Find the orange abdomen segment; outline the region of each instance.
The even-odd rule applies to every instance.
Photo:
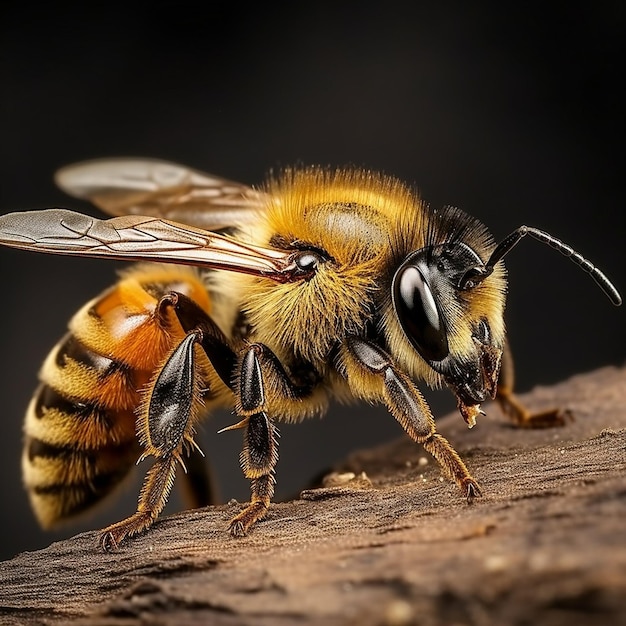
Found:
[[[139,456],[135,420],[143,389],[174,345],[185,336],[174,315],[164,325],[154,314],[159,298],[170,291],[182,292],[192,298],[208,313],[210,309],[209,296],[197,272],[178,266],[143,265],[132,268],[119,283],[83,307],[70,321],[70,331],[49,354],[40,372],[41,383],[28,408],[25,420],[25,441],[22,461],[24,481],[34,510],[42,526],[49,527],[90,507],[110,492],[126,475]]]

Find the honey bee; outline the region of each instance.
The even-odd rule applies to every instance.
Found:
[[[536,228],[520,226],[497,245],[483,223],[456,208],[431,209],[411,187],[390,176],[357,168],[337,169],[309,167],[282,170],[257,189],[164,161],[120,158],[90,161],[65,167],[56,174],[57,184],[70,195],[89,200],[112,217],[104,221],[59,208],[0,216],[0,243],[25,250],[140,261],[122,273],[117,284],[85,305],[69,322],[69,331],[43,362],[39,386],[26,412],[23,474],[32,507],[45,528],[85,510],[111,492],[137,461],[151,456],[135,514],[102,530],[102,549],[113,550],[124,540],[149,528],[166,505],[178,465],[189,466],[188,484],[197,504],[204,503],[202,473],[196,472],[194,432],[200,420],[218,407],[232,407],[238,421],[224,430],[243,429],[242,471],[251,482],[251,501],[230,521],[230,534],[240,537],[265,516],[273,496],[278,455],[277,421],[296,422],[324,412],[332,399],[383,403],[413,441],[422,444],[469,500],[481,494],[479,485],[449,442],[436,431],[434,418],[416,383],[449,387],[468,426],[474,426],[484,400],[494,398],[519,427],[562,425],[567,417],[557,409],[531,415],[513,394],[513,377],[503,318],[507,285],[503,257],[526,235],[554,247],[588,272],[616,306],[622,297],[605,275],[568,245]]]

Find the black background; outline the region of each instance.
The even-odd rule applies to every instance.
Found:
[[[341,165],[349,163],[380,169],[416,184],[431,205],[455,204],[486,222],[498,240],[522,223],[540,227],[564,239],[604,269],[622,291],[626,290],[625,260],[623,71],[624,7],[620,2],[570,3],[553,13],[525,5],[420,3],[418,8],[325,5],[318,3],[264,8],[225,3],[155,5],[147,3],[67,10],[51,5],[5,4],[0,19],[1,90],[0,107],[0,212],[59,206],[97,213],[86,205],[66,197],[53,186],[51,175],[61,165],[87,158],[128,155],[166,158],[247,183],[260,183],[269,168],[296,162]],[[38,531],[20,484],[21,422],[41,361],[63,332],[71,313],[113,281],[116,263],[39,255],[4,249],[0,251],[3,293],[0,333],[2,421],[0,465],[0,559],[83,529],[98,528],[132,511],[139,485],[136,479],[124,492],[122,503],[63,531],[51,534]],[[624,362],[624,309],[615,309],[589,279],[557,253],[528,240],[506,259],[511,278],[507,318],[521,391],[606,364]],[[326,419],[282,428],[277,497],[295,494],[312,476],[354,448],[399,436],[402,431],[383,408],[334,408]],[[223,497],[247,500],[248,487],[238,468],[239,433],[213,434],[232,419],[226,412],[205,423],[201,444],[217,465]],[[447,392],[426,392],[437,414],[454,407]],[[167,511],[180,506],[175,495]],[[495,409],[487,419],[501,419]]]

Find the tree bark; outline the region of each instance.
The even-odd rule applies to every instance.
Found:
[[[236,503],[185,512],[158,521],[148,533],[130,540],[114,553],[100,552],[97,532],[87,532],[34,553],[25,553],[0,564],[0,624],[163,625],[197,624],[275,626],[294,624],[354,625],[517,624],[622,624],[626,613],[626,368],[607,367],[522,396],[526,403],[537,410],[554,406],[571,409],[575,419],[564,427],[541,430],[521,430],[510,427],[495,405],[485,405],[488,415],[469,431],[457,413],[438,420],[438,430],[451,441],[483,488],[483,496],[469,506],[456,486],[443,478],[435,461],[407,438],[350,456],[321,487],[304,490],[298,500],[273,505],[268,515],[246,538],[234,539],[227,532],[228,521],[242,506]]]

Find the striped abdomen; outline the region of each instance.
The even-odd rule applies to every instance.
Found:
[[[25,420],[25,440],[22,463],[24,480],[34,510],[42,526],[49,527],[88,508],[110,492],[126,475],[139,456],[135,425],[136,411],[141,399],[141,391],[174,345],[185,335],[174,317],[165,325],[153,315],[160,296],[170,291],[182,292],[191,297],[208,313],[210,308],[209,296],[197,273],[190,269],[173,266],[146,265],[132,268],[115,286],[84,306],[71,320],[68,333],[48,356],[40,372],[41,383],[28,408]]]

